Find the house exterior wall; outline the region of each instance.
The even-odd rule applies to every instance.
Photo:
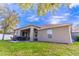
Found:
[[[63,26],[65,27],[59,27],[50,29],[53,31],[52,32],[52,38],[48,38],[47,30],[50,30],[48,29],[46,29],[38,31],[38,41],[42,41],[53,42],[66,43],[72,43],[71,32],[71,27],[67,26]]]
[[[38,30],[38,36],[37,34],[38,38],[38,41],[42,41],[53,42],[66,43],[72,43],[71,32],[71,26],[63,26],[59,27],[55,27],[50,29]],[[30,26],[30,27],[23,28],[19,30],[17,30],[15,31],[15,35],[20,36],[20,32],[21,30],[30,28],[31,29],[30,38],[31,38],[30,41],[33,41],[34,35],[33,29],[37,27]],[[48,30],[52,30],[52,38],[48,38],[47,30],[48,32]],[[38,29],[39,29],[39,28],[38,27]]]
[[[34,37],[34,28],[32,26],[30,29],[30,41],[33,41]]]

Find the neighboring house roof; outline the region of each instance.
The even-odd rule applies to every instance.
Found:
[[[79,28],[73,28],[73,31],[71,32],[79,32]]]
[[[18,30],[26,27],[33,26],[39,28],[39,30],[47,29],[52,28],[65,26],[72,26],[69,24],[47,24],[42,26],[30,25],[32,24],[28,25],[27,26],[15,29],[16,30]]]

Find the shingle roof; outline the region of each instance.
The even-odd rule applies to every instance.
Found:
[[[49,24],[42,26],[40,29],[40,30],[45,29],[58,27],[65,26],[72,26],[69,24]]]
[[[70,24],[47,24],[42,26],[30,25],[32,24],[28,25],[27,26],[15,29],[16,30],[17,30],[30,26],[39,27],[40,29],[39,30],[51,28],[64,26],[70,26]]]
[[[19,28],[18,28],[14,30],[18,30],[26,27],[33,26],[39,28],[40,28],[40,26],[36,26],[36,25],[29,24],[29,25]]]

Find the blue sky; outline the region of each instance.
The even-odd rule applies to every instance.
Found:
[[[34,10],[29,9],[24,12],[23,12],[17,4],[9,4],[9,8],[12,10],[14,10],[19,14],[19,18],[20,22],[18,25],[18,27],[22,27],[27,25],[28,24],[42,25],[47,24],[68,24],[66,23],[71,24],[75,25],[74,26],[78,24],[79,24],[79,4],[71,4],[69,9],[68,7],[63,5],[57,10],[55,14],[52,13],[54,12],[49,11],[46,15],[42,16],[38,16],[37,13],[37,8],[35,5]]]

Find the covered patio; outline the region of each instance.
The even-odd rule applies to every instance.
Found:
[[[15,40],[20,41],[37,41],[37,37],[38,31],[36,28],[31,27],[29,28],[21,29],[18,31],[16,32],[19,32],[19,36],[15,36],[14,35],[13,40],[17,41]]]
[[[21,37],[25,37],[25,40],[30,40],[30,28],[28,29],[24,29],[20,31],[20,35]]]

